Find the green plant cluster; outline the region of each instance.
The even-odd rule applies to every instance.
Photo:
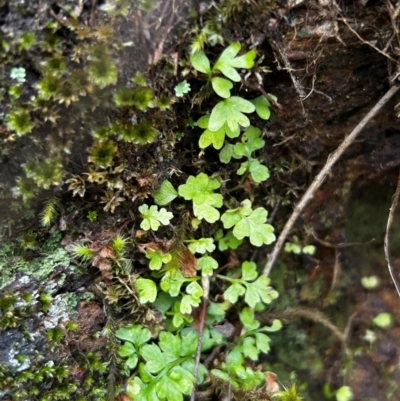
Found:
[[[126,342],[119,348],[119,352],[122,357],[126,358],[125,367],[128,371],[133,370],[138,366],[139,375],[135,375],[128,383],[127,393],[135,399],[140,400],[183,400],[183,395],[190,395],[193,385],[194,355],[199,334],[194,330],[186,331],[176,335],[170,332],[160,332],[158,344],[150,343],[151,337],[151,331],[138,325],[119,329],[116,334],[119,339]],[[217,343],[218,338],[210,338],[206,333],[205,350],[207,350]],[[203,377],[207,370],[202,369],[200,373]]]
[[[152,8],[151,1],[114,0],[101,5],[103,21],[91,29],[68,10],[65,25],[53,21],[46,24],[43,31],[26,33],[17,38],[8,38],[1,43],[6,52],[3,60],[8,79],[5,95],[8,105],[5,117],[7,143],[30,143],[34,150],[21,161],[19,175],[9,189],[12,197],[32,201],[44,190],[48,196],[41,215],[42,227],[52,225],[59,214],[66,214],[59,203],[60,197],[47,194],[56,186],[58,191],[65,183],[77,203],[82,199],[93,202],[85,213],[93,228],[107,213],[118,214],[112,224],[117,225],[125,211],[133,225],[131,235],[114,234],[102,241],[90,240],[75,245],[73,254],[99,270],[102,280],[98,286],[110,323],[117,316],[129,316],[129,326],[115,330],[115,324],[107,324],[105,331],[109,340],[110,363],[107,368],[112,371],[122,357],[121,372],[128,376],[127,395],[136,400],[181,400],[192,392],[195,383],[200,391],[214,386],[216,392],[228,385],[247,396],[268,397],[265,378],[267,367],[259,365],[260,355],[269,353],[270,336],[266,334],[280,329],[279,320],[271,321],[270,326],[262,327],[257,320],[257,313],[265,310],[278,295],[252,260],[253,248],[271,244],[276,239],[265,208],[256,202],[252,192],[263,185],[270,175],[264,156],[265,141],[259,125],[270,118],[270,102],[265,96],[253,93],[249,98],[241,96],[239,84],[243,79],[243,71],[251,71],[257,54],[254,50],[240,53],[242,47],[237,41],[226,46],[214,63],[204,51],[204,44],[224,44],[220,22],[208,20],[192,45],[185,79],[176,85],[155,85],[142,73],[123,74],[118,67],[126,55],[126,44],[115,35],[121,24],[139,10],[144,13]],[[183,139],[189,142],[193,133],[198,137],[199,159],[183,172],[174,168],[175,144]],[[181,101],[182,117],[171,116],[172,103],[187,98],[200,81],[206,84],[193,99],[205,92],[210,95],[204,115],[186,109]],[[80,140],[90,138],[87,150],[86,171],[78,171],[68,165]],[[43,280],[57,263],[71,266],[70,256],[62,248],[40,259],[48,267],[39,278]],[[46,337],[52,346],[65,339],[65,331],[58,326],[47,331]],[[202,166],[201,155],[217,151],[221,165]],[[98,400],[105,396],[104,363],[93,361],[101,375],[98,391]],[[24,248],[37,250],[35,230],[24,235]],[[212,367],[205,361],[219,345],[223,349]],[[39,300],[44,312],[50,307],[52,299],[44,294]],[[200,363],[194,378],[198,340],[202,341]],[[228,18],[235,8],[232,1],[221,9]],[[238,323],[238,328],[225,335],[222,330],[233,321]],[[14,58],[22,54],[27,61],[23,67],[15,65]],[[97,376],[88,374],[86,389],[90,389]],[[119,349],[113,342],[114,335],[125,343]],[[30,78],[32,64],[40,76],[36,79]],[[50,395],[55,399],[62,399],[72,393],[65,390],[65,395]],[[159,162],[165,162],[166,172],[156,166]],[[60,31],[67,31],[73,47]],[[226,264],[228,252],[236,259]],[[99,203],[105,213],[94,210]],[[97,357],[85,355],[89,362]],[[135,269],[138,265],[149,269]],[[134,271],[131,259],[135,259]]]
[[[74,351],[76,345],[82,335],[82,330],[75,321],[61,322],[58,316],[67,316],[72,319],[77,316],[76,309],[79,300],[86,297],[82,294],[71,292],[56,294],[67,282],[82,275],[85,271],[77,271],[68,253],[60,247],[61,232],[55,231],[43,244],[38,234],[28,230],[19,241],[2,244],[0,248],[0,268],[2,275],[0,301],[0,339],[3,345],[3,359],[0,365],[0,398],[11,397],[16,400],[50,401],[74,399],[82,401],[107,400],[107,379],[109,370],[105,358],[106,352],[97,353],[84,351]],[[91,330],[84,329],[84,337],[96,334]],[[40,252],[42,256],[31,259],[31,252]],[[116,240],[116,248],[121,247],[120,243]]]
[[[233,43],[224,50],[212,68],[208,58],[202,51],[196,52],[190,59],[194,69],[207,75],[208,79],[207,85],[211,85],[216,94],[225,99],[218,102],[211,111],[210,115],[203,116],[198,121],[198,125],[205,130],[200,137],[199,146],[203,149],[211,145],[218,150],[222,148],[220,152],[220,161],[226,164],[230,162],[232,158],[239,159],[246,157],[247,161],[243,162],[236,173],[245,177],[249,172],[254,181],[259,183],[269,178],[269,171],[267,167],[259,162],[259,158],[251,156],[253,152],[264,147],[265,141],[261,139],[261,133],[259,129],[250,125],[250,121],[246,114],[256,111],[260,118],[268,120],[270,116],[270,104],[267,98],[263,95],[249,101],[239,96],[231,96],[231,91],[234,86],[233,82],[239,82],[241,78],[237,70],[252,68],[256,54],[253,50],[241,56],[236,56],[242,47],[239,43]],[[240,128],[247,128],[240,141],[233,144],[225,139],[229,138],[237,138],[240,133]],[[224,77],[220,76],[221,72]]]
[[[238,96],[231,96],[234,82],[239,82],[241,78],[239,71],[252,68],[256,55],[254,50],[237,57],[241,46],[235,42],[224,50],[212,69],[204,53],[198,52],[190,58],[194,69],[207,75],[208,83],[223,100],[219,100],[209,114],[199,119],[198,126],[206,130],[200,134],[199,147],[204,150],[211,145],[217,150],[222,149],[220,156],[226,165],[234,159],[246,158],[237,171],[241,182],[237,187],[222,191],[223,182],[219,175],[202,172],[187,176],[176,188],[171,180],[164,180],[151,194],[154,202],[139,203],[135,214],[137,235],[133,242],[145,256],[149,269],[140,275],[130,273],[131,266],[126,256],[131,242],[117,235],[101,248],[87,244],[75,244],[75,255],[98,267],[108,282],[103,290],[106,300],[118,308],[123,308],[130,298],[128,309],[135,311],[138,323],[121,328],[114,333],[123,343],[117,351],[124,361],[123,372],[129,376],[126,394],[134,400],[179,401],[192,393],[195,384],[203,390],[210,381],[227,383],[241,391],[256,391],[261,398],[269,396],[265,389],[265,370],[256,364],[262,354],[270,351],[270,337],[265,333],[278,331],[282,324],[277,320],[262,328],[256,317],[256,313],[264,310],[279,294],[270,286],[270,279],[259,273],[256,263],[246,260],[229,267],[224,274],[219,252],[235,248],[239,255],[247,252],[241,250],[270,244],[275,240],[274,229],[267,221],[268,212],[264,207],[254,204],[243,190],[244,180],[257,185],[269,178],[269,170],[254,153],[264,147],[265,143],[258,128],[250,125],[250,119],[245,115],[253,112],[265,119],[269,119],[269,101],[261,96],[250,101]],[[224,336],[218,329],[228,318],[228,313],[240,321],[242,331]],[[226,352],[217,368],[210,368],[203,363],[216,346],[223,346]],[[198,340],[202,341],[201,360],[194,378]],[[199,318],[199,310],[205,307],[205,317]],[[142,180],[152,180],[152,175],[141,175]],[[206,226],[210,236],[201,236]],[[193,329],[202,325],[205,329],[200,331]],[[176,89],[184,93],[184,85]],[[229,140],[238,138],[235,144]],[[161,313],[161,319],[154,318]]]

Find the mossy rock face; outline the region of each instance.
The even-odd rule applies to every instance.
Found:
[[[2,272],[2,276],[0,280],[0,290],[25,291],[29,290],[32,294],[32,288],[41,284],[46,283],[45,291],[51,294],[53,294],[64,285],[66,281],[71,280],[83,272],[79,272],[79,268],[73,264],[67,251],[60,247],[61,233],[58,231],[51,235],[43,245],[42,248],[38,246],[35,239],[37,249],[24,251],[21,246],[24,242],[24,238],[21,239],[21,243],[7,243],[0,247],[0,268]],[[33,251],[33,255],[28,254]]]
[[[117,359],[119,345],[114,334],[118,327],[138,322],[152,332],[152,345],[157,344],[159,333],[166,329],[173,333],[199,325],[200,283],[195,294],[185,293],[185,314],[176,300],[190,286],[184,280],[202,283],[202,262],[212,276],[211,301],[216,316],[235,330],[223,340],[233,347],[228,336],[238,338],[243,334],[240,310],[245,304],[241,285],[225,316],[227,281],[239,279],[241,262],[252,259],[259,272],[266,261],[267,246],[257,252],[246,236],[238,238],[215,216],[203,222],[190,201],[178,193],[189,177],[205,176],[219,184],[207,194],[206,206],[221,208],[214,215],[241,208],[243,201],[250,203],[248,213],[269,211],[278,233],[312,177],[334,149],[386,89],[387,60],[354,39],[353,34],[332,19],[328,5],[312,6],[300,1],[294,7],[273,1],[223,0],[209,3],[177,0],[173,9],[163,0],[112,0],[85,2],[67,0],[61,3],[0,1],[0,118],[0,216],[2,237],[11,236],[0,248],[0,400],[111,400],[133,371]],[[343,224],[344,206],[352,182],[396,165],[396,141],[385,141],[385,130],[398,125],[392,111],[378,115],[361,140],[347,153],[343,163],[318,192],[293,233],[302,250],[309,240],[318,247],[317,255],[283,255],[272,276],[274,288],[278,284],[281,298],[270,306],[281,311],[299,304],[319,308],[329,305],[328,313],[345,328],[349,305],[344,290],[354,293],[349,276],[332,291],[335,248],[321,250],[310,233],[310,225],[324,242],[341,242],[344,231],[355,241],[369,240],[370,215],[377,215],[376,196],[348,202],[353,217]],[[322,387],[331,376],[324,365],[328,352],[332,365],[339,366],[340,350],[326,328],[293,321],[284,333],[271,334],[271,344],[278,349],[259,364],[249,357],[243,366],[259,376],[272,365],[283,383],[292,369],[301,370],[300,378],[311,382],[316,400],[321,399]],[[242,129],[227,133],[224,144],[202,132],[201,118],[208,118],[220,98],[212,92],[211,75],[215,82],[225,81],[221,95],[253,101],[260,97],[259,84],[279,98],[267,112],[249,117],[261,145],[252,148],[248,162],[234,156],[235,138],[241,135],[239,147],[249,145]],[[258,59],[251,69],[237,68],[241,83],[227,83],[218,70],[209,75],[191,65],[189,53],[201,50],[213,66],[223,51],[241,42],[241,56],[247,52]],[[360,2],[341,11],[360,23],[361,34],[375,42],[375,31],[385,36],[390,19],[383,17],[377,1],[363,9]],[[185,274],[174,296],[167,295],[157,306],[140,304],[139,299],[153,299],[167,270]],[[148,209],[164,206],[172,217],[156,231],[142,224],[144,203]],[[157,202],[156,191],[168,180],[167,202]],[[382,203],[382,217],[373,221],[380,231],[390,193]],[[211,385],[215,395],[229,387],[218,380]],[[72,252],[79,244],[88,256],[85,261]],[[224,363],[224,351],[212,361],[220,368]],[[218,151],[223,146],[230,161],[226,165]],[[229,276],[225,283],[216,276],[215,268]],[[245,400],[255,395],[245,390],[236,397]],[[208,251],[198,267],[199,253],[189,248]],[[261,226],[273,236],[269,222],[257,222]],[[113,242],[117,237],[123,245],[121,255]],[[139,292],[135,283],[140,276],[142,286]],[[211,327],[226,325],[216,320]],[[250,355],[255,352],[249,339]],[[372,255],[378,265],[378,252]],[[247,173],[252,166],[254,177]]]
[[[14,242],[0,247],[3,277],[0,302],[0,399],[33,400],[84,399],[89,400],[106,399],[106,352],[104,339],[96,337],[104,324],[105,319],[101,307],[92,300],[94,296],[84,284],[90,282],[87,271],[72,264],[68,252],[61,248],[59,243],[60,235],[56,232],[41,246],[38,240],[37,249],[43,256],[27,259],[20,248],[20,255],[16,256],[19,245]]]
[[[66,321],[69,317],[67,310],[59,310],[60,304],[56,297],[47,314],[34,309],[36,305],[28,316],[19,320],[17,328],[9,328],[0,331],[1,346],[0,353],[0,381],[2,390],[0,394],[1,399],[7,399],[8,395],[18,400],[26,400],[27,394],[31,400],[40,400],[45,399],[52,400],[84,397],[89,400],[106,399],[107,360],[104,339],[96,340],[96,335],[102,326],[92,323],[100,317],[105,318],[98,309],[98,305],[88,303],[83,309],[91,308],[91,317],[85,312],[81,317],[79,310],[71,314],[76,325],[76,331],[68,332],[69,325]],[[22,304],[17,295],[17,304]],[[57,326],[52,325],[57,321]]]
[[[98,304],[84,301],[80,308],[68,308],[68,294],[55,296],[46,306],[47,313],[35,298],[28,302],[23,301],[20,291],[12,295],[6,292],[0,298],[1,308],[0,315],[2,324],[7,323],[9,327],[0,329],[0,379],[1,387],[0,398],[6,400],[8,395],[17,400],[26,400],[27,395],[32,400],[78,399],[83,396],[86,400],[106,399],[106,370],[107,363],[104,339],[96,339],[96,335],[101,328],[100,324],[105,320]],[[74,331],[68,331],[74,321]],[[14,302],[7,302],[7,308],[4,304],[12,297]],[[91,309],[90,315],[84,310]],[[9,319],[5,320],[5,313]]]

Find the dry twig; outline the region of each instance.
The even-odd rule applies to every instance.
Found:
[[[345,24],[352,33],[363,43],[371,47],[378,52],[393,62],[396,63],[396,60],[387,53],[383,51],[374,45],[370,42],[367,41],[360,36],[357,31],[354,30],[348,22],[346,18],[344,16],[340,16],[342,17],[338,20],[344,22]]]
[[[394,275],[393,269],[390,262],[389,241],[389,234],[393,219],[394,213],[398,204],[399,197],[400,193],[400,170],[399,174],[396,190],[392,204],[390,210],[388,218],[386,231],[384,241],[384,246],[385,258],[387,262],[390,275],[395,287],[398,294],[400,297],[400,288]]]
[[[321,324],[325,327],[330,330],[333,335],[340,341],[346,354],[350,357],[351,352],[347,345],[346,341],[346,337],[335,324],[334,324],[320,311],[318,309],[299,306],[301,307],[294,307],[286,309],[285,311],[273,313],[263,313],[257,316],[258,320],[263,324],[268,322],[271,317],[279,319],[284,323],[288,324],[297,318],[302,318]]]
[[[276,101],[271,95],[267,93],[261,85],[258,85],[257,87],[260,92],[267,98],[269,102],[275,106],[280,109],[283,109],[283,106]]]
[[[92,0],[91,10],[90,17],[90,26],[93,30],[95,26],[95,13],[97,4],[97,0]]]
[[[363,43],[369,46],[379,53],[381,54],[391,61],[397,64],[397,61],[392,57],[384,50],[380,49],[370,42],[362,38],[360,34],[356,30],[352,28],[348,21],[346,17],[344,17],[339,6],[335,0],[333,3],[340,17],[338,21],[344,22],[348,29]],[[398,10],[388,6],[388,11],[390,16],[393,29],[396,35],[398,30],[396,25],[395,20],[398,14]],[[391,42],[392,38],[388,41]],[[386,45],[385,48],[386,50]]]
[[[197,384],[197,379],[200,362],[203,337],[206,317],[206,312],[208,304],[209,288],[210,284],[210,280],[208,276],[202,276],[203,298],[203,302],[201,311],[200,322],[199,333],[194,370],[194,382],[193,389],[191,395],[190,401],[195,401]]]
[[[262,273],[267,276],[269,275],[277,257],[289,233],[300,214],[308,203],[312,198],[315,192],[321,185],[336,162],[370,120],[375,116],[390,99],[400,88],[397,86],[392,86],[380,100],[375,105],[353,130],[343,141],[339,147],[331,154],[320,172],[314,179],[300,201],[295,207],[289,219],[286,223],[272,251],[268,256],[268,260]]]

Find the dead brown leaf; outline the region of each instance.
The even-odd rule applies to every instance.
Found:
[[[183,244],[181,244],[178,251],[179,262],[179,266],[182,273],[185,277],[192,277],[196,276],[198,263],[196,258],[195,257],[187,247]]]
[[[277,375],[273,372],[267,371],[266,374],[266,390],[268,393],[269,394],[273,394],[279,391],[280,391],[280,387],[277,381]]]

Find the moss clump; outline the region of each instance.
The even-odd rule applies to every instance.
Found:
[[[100,61],[95,61],[90,63],[88,67],[89,76],[93,83],[97,85],[101,88],[105,88],[105,87],[116,83],[117,79],[118,70],[116,64],[111,60],[106,60],[106,62]]]
[[[22,109],[15,109],[10,112],[6,118],[8,130],[9,129],[16,132],[20,136],[24,135],[32,131],[34,124],[31,117],[29,111]]]
[[[43,46],[44,50],[51,51],[57,48],[59,45],[61,41],[61,39],[55,34],[52,33],[45,36],[42,43],[42,48]]]
[[[17,99],[21,97],[23,93],[23,90],[22,85],[17,85],[10,87],[10,88],[8,92],[11,97],[16,100]]]
[[[136,107],[140,110],[145,110],[150,106],[153,99],[153,91],[149,88],[137,88],[135,91],[133,98],[133,102]]]
[[[107,168],[113,164],[113,159],[117,151],[117,146],[111,141],[107,142],[95,143],[89,151],[89,162],[90,162],[102,168]]]
[[[52,185],[56,185],[60,184],[63,174],[63,168],[61,160],[59,157],[52,157],[45,160],[31,159],[26,162],[24,166],[24,169],[28,178],[32,178],[38,186],[48,190]]]
[[[114,101],[117,106],[130,106],[134,105],[135,101],[134,99],[135,91],[133,88],[119,88],[115,94],[114,95]]]
[[[127,142],[132,142],[137,143],[143,145],[147,143],[153,143],[157,135],[157,131],[146,121],[140,123],[133,126],[123,129],[120,135],[121,139]]]
[[[43,99],[48,100],[55,96],[57,93],[60,83],[60,82],[58,78],[54,76],[45,76],[44,78],[39,81],[36,85],[39,92],[39,96]]]
[[[112,130],[110,126],[101,126],[94,128],[94,130],[92,132],[92,136],[97,139],[97,140],[102,141],[109,139],[110,135],[112,135]]]
[[[16,185],[13,189],[12,191],[15,196],[21,196],[23,201],[27,202],[35,197],[38,191],[38,186],[37,186],[35,181],[31,178],[23,177],[18,177],[16,180]]]
[[[44,282],[57,267],[72,273],[76,270],[70,259],[69,254],[64,249],[60,248],[59,243],[61,239],[61,235],[59,231],[55,231],[46,241],[44,244],[40,245],[36,234],[28,231],[21,239],[20,242],[15,242],[4,244],[0,247],[0,270],[2,274],[0,278],[0,290],[15,280],[15,276],[17,272],[26,276],[26,280]],[[25,252],[21,251],[21,250],[34,249],[41,252],[42,256],[37,257],[32,260],[25,259]],[[62,285],[66,277],[64,276],[56,285]]]
[[[25,299],[18,296],[11,292],[7,291],[0,298],[0,330],[5,330],[9,328],[14,328],[19,326],[24,318],[28,317],[32,314],[33,308],[29,301],[29,298]]]
[[[19,51],[25,51],[30,49],[37,43],[36,38],[34,32],[26,32],[22,34],[18,40],[18,47]]]
[[[79,92],[76,91],[71,82],[65,81],[61,86],[55,98],[57,99],[60,104],[64,104],[68,107],[72,103],[78,101],[79,97]]]
[[[55,56],[47,59],[43,64],[43,69],[45,73],[57,76],[59,76],[66,72],[66,61],[64,57],[59,55]]]

